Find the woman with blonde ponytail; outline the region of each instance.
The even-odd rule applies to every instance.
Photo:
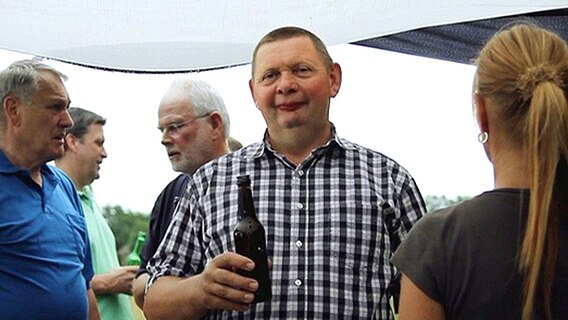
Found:
[[[480,129],[479,139],[494,169],[494,189],[462,203],[427,215],[415,225],[392,259],[402,274],[399,319],[568,319],[568,47],[565,41],[553,32],[529,24],[521,23],[495,34],[480,52],[475,62],[477,69],[474,81],[473,101],[475,117]]]

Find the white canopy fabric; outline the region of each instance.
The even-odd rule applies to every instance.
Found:
[[[52,1],[38,0],[19,1],[1,0],[0,11],[0,48],[86,66],[111,70],[148,73],[202,71],[249,63],[254,44],[268,31],[283,25],[295,25],[309,29],[321,37],[327,45],[350,43],[407,32],[413,30],[541,11],[567,9],[567,0],[452,0],[369,0],[347,1],[315,0],[308,1],[258,0],[221,1],[217,0],[99,0],[95,1],[65,0]]]

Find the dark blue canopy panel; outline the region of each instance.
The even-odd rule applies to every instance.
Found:
[[[568,40],[568,9],[560,9],[562,10],[545,11],[513,16],[493,18],[425,28],[354,42],[353,44],[431,58],[467,64],[471,64],[480,49],[496,31],[520,21],[530,22],[559,33],[564,39]]]

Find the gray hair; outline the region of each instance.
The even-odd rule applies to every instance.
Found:
[[[2,103],[8,95],[14,95],[20,98],[23,102],[27,104],[31,103],[33,95],[38,88],[38,83],[41,72],[49,72],[59,77],[63,80],[67,80],[67,76],[60,72],[49,66],[34,60],[21,60],[13,63],[4,70],[0,72],[0,95]]]
[[[69,127],[65,129],[65,134],[72,134],[81,139],[88,131],[90,125],[95,124],[105,125],[107,120],[103,117],[93,112],[81,108],[73,107],[69,109],[69,113],[73,121],[73,126]]]
[[[228,138],[230,131],[230,121],[229,116],[222,98],[216,89],[207,82],[200,80],[183,78],[175,80],[170,87],[164,98],[172,96],[182,97],[190,101],[193,108],[193,115],[196,117],[207,115],[216,111],[220,113],[223,121],[225,137]]]

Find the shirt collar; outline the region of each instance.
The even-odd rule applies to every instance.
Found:
[[[93,193],[91,185],[84,186],[82,190],[77,190],[78,193],[81,198],[90,199],[93,197]]]
[[[331,127],[332,135],[331,139],[323,145],[315,149],[314,151],[327,149],[336,146],[344,150],[352,150],[356,148],[352,143],[346,140],[339,137],[337,133],[335,125],[331,122]],[[268,151],[272,153],[278,153],[271,145],[268,139],[269,134],[266,128],[264,135],[263,142],[255,147],[253,151],[254,158],[258,158]]]
[[[22,169],[13,164],[7,157],[4,152],[0,149],[0,172],[2,173],[13,174],[21,172],[26,174],[29,175],[29,170]],[[42,164],[40,170],[48,175],[48,177],[49,177],[53,176],[53,172],[51,168],[46,164]]]
[[[5,173],[14,173],[18,172],[23,171],[23,170],[17,167],[10,161],[2,150],[0,150],[0,172]]]

